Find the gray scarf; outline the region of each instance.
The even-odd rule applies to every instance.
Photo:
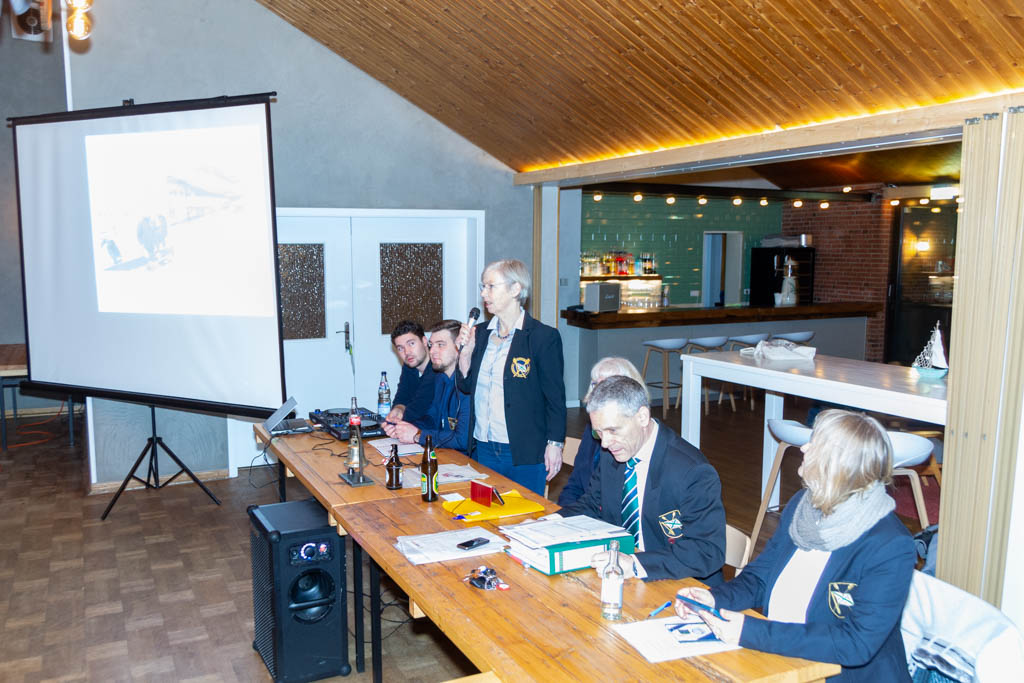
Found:
[[[872,527],[881,519],[895,509],[895,502],[880,482],[876,482],[863,491],[854,494],[838,505],[830,515],[826,516],[812,505],[809,492],[805,492],[798,503],[789,530],[790,539],[802,550],[832,551],[850,544]]]

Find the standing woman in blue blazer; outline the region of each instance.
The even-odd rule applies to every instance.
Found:
[[[472,396],[470,419],[470,455],[480,463],[542,495],[546,481],[554,477],[561,467],[566,428],[566,416],[562,345],[558,331],[532,318],[523,307],[529,295],[530,273],[521,261],[506,258],[489,264],[481,275],[481,297],[491,319],[472,328],[463,324],[458,339],[461,349],[456,377],[459,388]]]
[[[818,416],[799,471],[805,488],[791,499],[763,553],[743,569],[734,580],[712,589],[684,588],[678,593],[720,609],[722,620],[702,610],[697,613],[721,640],[752,649],[842,665],[841,673],[829,681],[910,681],[900,627],[901,614],[906,601],[916,558],[912,537],[894,513],[895,503],[885,490],[892,473],[892,447],[886,432],[874,418],[843,410],[826,410]],[[737,611],[760,606],[768,619],[747,617]],[[678,599],[675,612],[684,617],[692,612]]]

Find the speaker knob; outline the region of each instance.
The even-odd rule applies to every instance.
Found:
[[[311,559],[315,558],[316,554],[316,545],[313,543],[307,543],[302,547],[301,552],[302,556],[306,559]]]

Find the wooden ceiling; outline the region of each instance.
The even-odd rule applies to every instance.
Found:
[[[257,0],[301,30],[519,172],[695,144],[744,135],[1024,88],[1024,4],[1015,0],[591,0]]]

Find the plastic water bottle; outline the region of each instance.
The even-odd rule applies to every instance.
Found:
[[[391,392],[387,381],[386,372],[382,370],[381,378],[378,390],[378,399],[377,412],[382,420],[391,412]]]
[[[623,594],[624,572],[619,562],[619,544],[617,540],[611,540],[609,550],[609,561],[600,572],[601,580],[601,611],[603,619],[618,620],[622,617]]]

